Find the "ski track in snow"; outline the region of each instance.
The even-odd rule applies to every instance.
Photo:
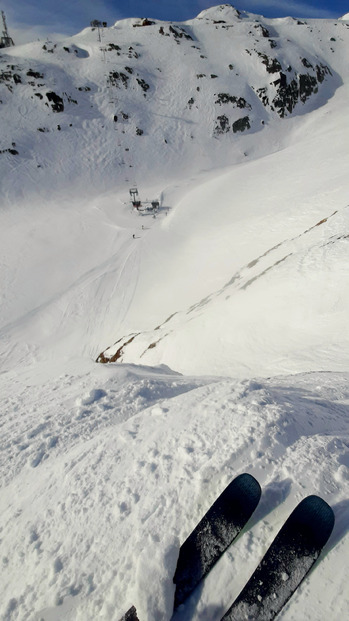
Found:
[[[177,27],[177,36],[165,23],[133,28],[140,20],[124,20],[103,31],[101,43],[90,28],[60,44],[37,42],[1,51],[1,101],[0,320],[0,473],[1,621],[117,621],[134,604],[142,621],[219,621],[243,587],[293,508],[308,494],[319,494],[335,509],[335,529],[314,569],[278,617],[282,621],[343,621],[348,613],[349,496],[348,281],[348,23],[331,20],[265,20],[222,4]],[[173,614],[174,576],[179,547],[227,484],[242,471],[252,473],[262,486],[262,499],[246,528],[184,605]],[[282,119],[256,95],[264,87],[271,103],[278,74],[265,69],[280,52],[285,71],[316,73],[315,65],[330,68],[311,96]],[[158,197],[161,205],[156,217],[131,211],[128,192],[133,185],[139,188],[142,200]],[[215,134],[216,116],[225,114],[231,123],[249,114],[250,131]],[[137,335],[123,351],[122,364],[97,365],[94,361],[101,351],[116,352],[133,334]],[[55,113],[45,94],[52,90],[61,96],[65,111]],[[217,102],[219,92],[236,97],[226,104]],[[5,75],[8,70],[21,77],[20,83]]]

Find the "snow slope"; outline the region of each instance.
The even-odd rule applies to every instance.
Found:
[[[261,504],[245,533],[219,563],[204,585],[174,619],[220,619],[258,562],[276,532],[298,501],[312,492],[322,495],[333,506],[338,520],[325,557],[279,618],[344,619],[348,603],[346,593],[346,571],[348,506],[348,373],[311,373],[260,381],[211,378],[196,379],[173,374],[165,369],[100,366],[80,375],[69,373],[38,386],[23,386],[14,395],[13,386],[4,393],[4,414],[7,420],[3,454],[2,529],[3,580],[2,616],[6,619],[117,619],[134,602],[142,619],[170,619],[173,599],[172,578],[179,546],[212,502],[236,474],[247,470],[256,476],[264,489]]]
[[[100,41],[97,30],[89,28],[63,42],[37,42],[3,50],[0,59],[1,112],[3,125],[0,164],[3,202],[26,199],[32,194],[46,200],[58,194],[88,196],[97,196],[103,191],[120,187],[128,191],[129,184],[158,185],[159,177],[164,182],[202,170],[244,160],[247,149],[251,158],[271,151],[266,129],[281,115],[302,114],[320,105],[333,95],[347,69],[345,56],[348,34],[347,23],[328,21],[300,23],[293,19],[267,20],[227,8],[220,10],[210,9],[184,24],[168,24],[156,21],[151,26],[141,26],[141,19],[123,20],[102,31]]]
[[[121,360],[151,364],[165,363],[183,372],[227,372],[233,375],[285,373],[317,369],[338,370],[348,363],[348,334],[346,323],[349,290],[346,280],[347,269],[348,219],[347,181],[348,149],[342,138],[348,119],[334,112],[343,108],[347,88],[333,99],[326,112],[313,113],[314,117],[297,132],[288,148],[270,156],[239,166],[209,182],[203,183],[186,195],[174,213],[164,220],[161,233],[165,238],[163,243],[168,249],[184,229],[187,236],[172,261],[168,257],[156,266],[156,255],[148,272],[155,277],[162,296],[155,301],[150,281],[145,283],[128,314],[131,329],[150,325],[132,318],[141,302],[147,320],[155,305],[163,307],[163,320],[150,332],[142,332],[121,351]],[[104,353],[105,357],[114,355],[131,336],[126,332],[126,337]],[[150,243],[146,240],[149,255],[156,244],[154,231]],[[203,202],[213,207],[203,212]],[[184,298],[188,302],[184,308],[178,301]],[[322,127],[314,136],[314,127]],[[181,278],[173,278],[176,271]]]
[[[117,621],[133,603],[142,621],[219,621],[258,563],[272,539],[296,504],[308,494],[319,494],[335,509],[335,531],[314,570],[280,615],[284,620],[341,621],[347,616],[349,485],[348,290],[348,26],[345,21],[280,19],[268,20],[221,4],[182,24],[159,22],[144,26],[141,19],[122,20],[99,34],[89,28],[65,42],[37,42],[5,50],[0,56],[1,142],[0,277],[1,497],[0,504],[1,578],[0,619],[6,621]],[[231,479],[245,471],[252,473],[264,488],[261,503],[247,528],[184,607],[172,616],[174,571],[180,544]],[[137,184],[141,198],[160,198],[157,216],[132,211],[127,190]],[[103,360],[119,360],[110,364],[94,363],[101,351]]]

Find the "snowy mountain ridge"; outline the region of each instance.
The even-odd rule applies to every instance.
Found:
[[[334,93],[347,69],[344,61],[349,27],[343,22],[317,20],[301,21],[290,18],[270,20],[251,14],[241,13],[228,4],[202,11],[197,18],[181,24],[135,19],[123,20],[108,28],[96,29],[88,28],[65,42],[38,42],[2,51],[0,59],[1,113],[5,127],[2,137],[0,162],[4,197],[22,195],[15,181],[18,174],[23,175],[22,190],[28,192],[39,186],[44,194],[48,177],[51,193],[64,187],[110,189],[115,184],[143,181],[143,164],[151,152],[152,167],[147,170],[147,181],[153,182],[159,174],[171,178],[178,169],[179,155],[181,172],[241,161],[245,156],[245,143],[250,157],[258,156],[257,140],[247,138],[290,114],[304,114],[321,105]],[[72,170],[70,161],[77,150],[79,157]]]

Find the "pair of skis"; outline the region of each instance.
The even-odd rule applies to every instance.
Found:
[[[237,598],[220,621],[241,621],[245,620],[272,621],[285,605],[309,572],[329,538],[334,526],[334,514],[330,506],[320,497],[312,495],[301,501],[291,514],[277,535],[255,571]],[[237,537],[258,505],[261,495],[260,485],[253,476],[245,473],[235,478],[221,494],[183,544],[180,549],[175,575],[173,580],[176,585],[174,604],[174,611],[185,601]],[[133,606],[120,621],[138,621],[136,610]]]

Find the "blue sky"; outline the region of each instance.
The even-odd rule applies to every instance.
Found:
[[[0,9],[5,11],[10,35],[19,43],[58,34],[67,35],[75,34],[88,25],[93,18],[113,24],[116,20],[129,17],[151,17],[164,20],[182,21],[193,18],[203,9],[222,3],[214,0],[0,0]],[[336,18],[349,12],[349,0],[238,0],[230,2],[237,8],[269,17],[282,17],[290,15],[296,17],[311,18]]]

